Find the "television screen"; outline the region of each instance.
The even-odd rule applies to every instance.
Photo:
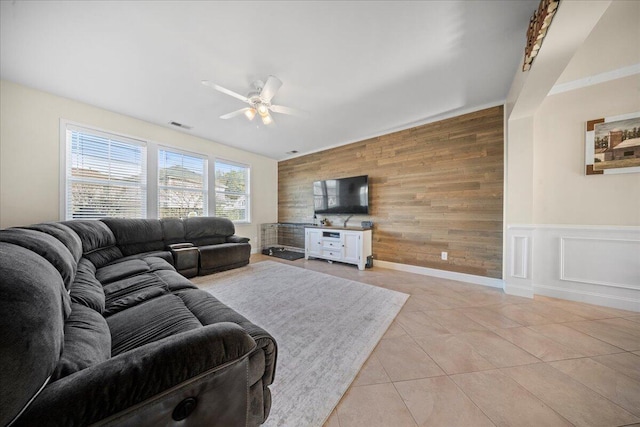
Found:
[[[317,214],[368,214],[368,175],[354,177],[316,181],[313,186],[314,196],[314,212]]]

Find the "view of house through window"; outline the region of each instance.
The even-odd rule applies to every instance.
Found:
[[[107,217],[145,218],[147,213],[146,205],[147,191],[146,148],[143,142],[132,140],[118,136],[73,126],[66,126],[66,188],[65,219],[93,219]]]
[[[158,153],[158,218],[173,217],[182,218],[207,215],[207,160],[203,157],[160,149]]]
[[[245,165],[236,164],[224,161],[216,161],[215,166],[215,216],[225,217],[234,221],[246,222],[250,222],[249,211],[249,167]]]

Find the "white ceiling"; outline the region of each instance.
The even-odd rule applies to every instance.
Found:
[[[468,1],[238,2],[172,1],[140,2],[118,1],[0,1],[0,74],[2,78],[167,127],[171,120],[194,127],[187,133],[277,159],[287,158],[290,150],[306,153],[376,136],[459,113],[503,102],[523,54],[527,24],[539,1]],[[263,126],[257,119],[250,123],[244,116],[222,121],[219,116],[246,106],[240,101],[201,85],[201,80],[208,80],[245,95],[252,81],[265,78],[271,73],[285,82],[272,102],[308,112],[308,118],[273,114],[277,126]]]

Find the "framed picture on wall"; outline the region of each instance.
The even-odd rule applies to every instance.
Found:
[[[586,125],[585,153],[586,175],[609,174],[640,172],[640,112],[623,115],[598,119],[588,121]]]

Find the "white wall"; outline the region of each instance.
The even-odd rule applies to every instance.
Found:
[[[640,63],[640,1],[591,2],[562,2],[541,49],[529,75],[516,75],[508,101],[519,114],[512,115],[507,121],[507,184],[504,277],[506,292],[526,296],[539,294],[640,311],[640,174],[585,175],[585,127],[588,120],[640,111],[640,75],[618,72]],[[591,28],[574,29],[577,14],[590,12]],[[576,42],[583,36],[583,41],[570,47],[564,33],[570,29]],[[555,90],[549,82],[551,76],[563,91]],[[559,61],[566,61],[564,70],[556,69]]]
[[[640,3],[636,0],[615,0],[608,8],[606,12],[580,48],[575,54],[558,79],[556,83],[566,83],[599,74],[637,64],[640,56]]]
[[[208,155],[210,159],[220,158],[251,165],[251,224],[237,226],[237,234],[251,238],[253,249],[257,249],[260,223],[277,222],[277,161],[258,155],[105,110],[6,81],[0,81],[0,228],[30,224],[39,222],[60,220],[59,155],[59,123],[61,118],[82,124],[190,151]]]
[[[533,166],[534,188],[533,224],[563,224],[640,226],[640,173],[596,175],[585,176],[585,124],[589,120],[640,111],[640,97],[638,91],[640,84],[640,74],[580,89],[548,96],[536,112],[534,122]]]

